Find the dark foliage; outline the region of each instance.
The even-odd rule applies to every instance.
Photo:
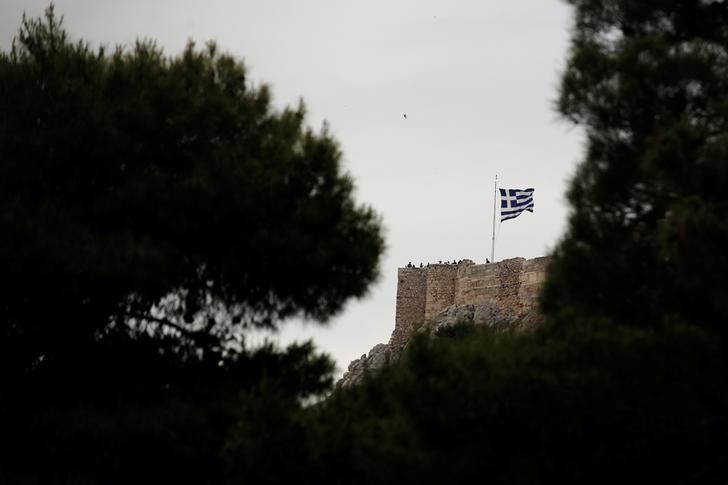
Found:
[[[314,355],[311,344],[292,346],[284,352],[269,348],[239,354],[223,366],[204,360],[182,362],[175,356],[159,356],[157,339],[103,342],[93,355],[84,354],[84,360],[54,368],[40,376],[33,376],[14,389],[17,394],[5,400],[1,415],[3,428],[0,483],[119,483],[141,482],[220,483],[226,476],[225,443],[232,435],[236,424],[250,418],[249,407],[259,406],[262,399],[250,390],[259,387],[261,379],[274,382],[281,401],[300,409],[301,396],[319,396],[330,388],[332,365],[327,357]],[[260,436],[250,435],[248,439],[255,442]],[[280,406],[267,412],[279,411]]]
[[[715,466],[726,472],[726,440],[725,408],[728,403],[727,374],[719,348],[707,333],[688,327],[671,327],[660,333],[582,319],[579,326],[540,329],[532,334],[495,333],[482,329],[464,339],[420,339],[412,343],[399,363],[361,385],[335,395],[316,411],[326,438],[321,442],[325,476],[338,483],[456,483],[483,482],[496,484],[531,483],[682,483],[715,479]]]
[[[724,298],[728,287],[728,189],[728,3],[721,1],[697,1],[653,0],[645,2],[574,0],[575,20],[569,64],[564,74],[558,108],[566,118],[586,128],[587,155],[574,177],[568,195],[573,208],[568,231],[555,253],[543,308],[552,315],[564,308],[577,309],[581,314],[609,316],[620,322],[640,326],[659,326],[673,320],[708,326],[727,338],[728,299]]]
[[[254,483],[452,483],[484,482],[493,484],[588,483],[721,483],[728,472],[728,424],[725,410],[728,405],[728,369],[719,343],[710,334],[694,326],[668,325],[659,331],[616,325],[608,320],[577,318],[548,324],[531,333],[504,333],[477,327],[462,338],[420,336],[410,344],[399,361],[355,387],[337,391],[328,400],[303,410],[271,387],[262,387],[250,401],[226,448],[228,479]]]
[[[50,8],[44,20],[25,19],[11,52],[0,54],[0,217],[4,228],[0,237],[0,260],[5,273],[0,291],[3,342],[12,342],[12,357],[22,369],[49,361],[86,343],[90,344],[116,329],[137,328],[149,333],[177,333],[178,342],[191,342],[194,349],[217,350],[236,338],[240,328],[249,325],[272,326],[283,318],[300,314],[322,320],[337,311],[348,298],[361,296],[375,276],[382,243],[377,215],[352,201],[352,181],[340,172],[338,146],[325,130],[318,134],[304,128],[304,108],[272,112],[268,88],[250,88],[243,66],[211,45],[198,52],[191,43],[180,57],[167,58],[150,42],[140,42],[131,51],[93,51],[85,43],[71,43]]]
[[[179,57],[167,57],[151,42],[137,42],[131,49],[95,50],[83,42],[71,42],[51,6],[43,19],[24,19],[11,51],[0,53],[0,258],[3,275],[0,290],[0,482],[54,483],[217,482],[224,476],[223,445],[262,381],[273,382],[282,400],[300,406],[300,400],[322,395],[331,385],[332,363],[306,343],[280,350],[270,345],[254,351],[245,344],[245,329],[276,326],[286,317],[301,316],[324,322],[350,298],[362,296],[377,274],[378,259],[383,248],[379,219],[372,210],[354,203],[352,179],[341,171],[339,147],[324,127],[319,133],[306,128],[304,107],[274,111],[267,86],[251,86],[242,64],[210,44],[199,50],[191,43]]]

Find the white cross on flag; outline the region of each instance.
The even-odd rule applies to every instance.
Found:
[[[533,213],[534,202],[533,199],[534,188],[529,188],[527,189],[499,189],[501,198],[501,222],[516,217],[526,210]]]

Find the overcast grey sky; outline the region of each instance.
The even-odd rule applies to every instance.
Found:
[[[270,83],[277,107],[295,103],[302,97],[309,108],[309,124],[318,128],[326,119],[344,152],[344,167],[356,179],[358,200],[374,207],[383,217],[388,248],[381,262],[382,277],[364,300],[354,301],[325,328],[291,322],[278,337],[285,341],[312,337],[319,348],[333,355],[342,373],[350,362],[379,342],[387,342],[394,325],[396,269],[409,263],[468,258],[480,263],[490,256],[494,174],[503,188],[535,188],[535,210],[497,226],[496,260],[519,256],[530,258],[547,254],[563,232],[567,215],[564,192],[581,154],[581,132],[560,121],[552,108],[567,53],[570,11],[560,0],[364,0],[55,0],[55,5],[72,37],[110,46],[132,43],[136,38],[154,38],[169,56],[179,53],[189,38],[201,44],[214,39],[222,49],[244,60],[254,83]],[[7,50],[24,11],[30,16],[41,16],[48,0],[0,0],[0,48]]]

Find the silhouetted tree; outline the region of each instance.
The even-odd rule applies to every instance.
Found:
[[[25,19],[11,51],[0,56],[0,213],[3,229],[0,239],[0,261],[5,273],[0,289],[3,342],[11,342],[13,365],[24,371],[48,365],[58,356],[119,330],[177,337],[176,342],[194,350],[219,351],[237,338],[245,326],[274,326],[283,318],[298,315],[324,320],[337,311],[348,298],[361,296],[377,273],[378,258],[383,245],[377,215],[352,201],[352,180],[340,171],[338,146],[325,129],[317,134],[304,127],[304,107],[273,112],[267,86],[251,87],[241,62],[219,53],[213,43],[199,52],[191,43],[180,57],[167,58],[150,42],[139,42],[129,51],[118,48],[111,56],[82,42],[72,43],[50,8],[44,20]]]
[[[563,77],[558,107],[563,116],[586,129],[587,152],[572,181],[568,195],[572,208],[568,231],[555,253],[544,298],[545,310],[552,315],[565,308],[576,309],[580,314],[605,315],[624,324],[659,326],[675,320],[706,325],[728,337],[725,321],[728,316],[728,261],[725,250],[728,244],[728,74],[728,6],[727,2],[655,0],[645,2],[570,0],[576,12],[569,63]]]
[[[671,326],[661,333],[582,318],[578,324],[559,329],[543,328],[527,333],[498,333],[484,328],[453,338],[420,336],[411,342],[398,362],[378,374],[369,376],[361,385],[339,391],[313,411],[318,426],[313,445],[320,459],[311,461],[307,483],[405,483],[484,482],[498,484],[653,482],[668,483],[717,483],[716,461],[725,460],[725,407],[728,403],[727,373],[718,346],[712,336],[692,326]],[[280,467],[272,475],[281,478],[286,468]]]
[[[213,43],[199,50],[191,42],[179,57],[166,57],[152,41],[140,41],[128,49],[92,49],[87,43],[71,41],[51,5],[43,19],[25,18],[9,52],[0,52],[0,262],[0,426],[11,451],[0,458],[0,481],[44,478],[40,481],[93,479],[128,483],[134,469],[155,463],[158,479],[206,477],[216,467],[221,444],[240,411],[240,393],[266,376],[290,402],[325,391],[331,383],[332,363],[307,344],[280,351],[271,346],[253,351],[245,345],[245,329],[276,326],[286,317],[301,316],[324,322],[350,298],[362,296],[375,277],[383,242],[378,215],[353,201],[353,180],[341,170],[339,147],[325,127],[318,133],[306,127],[304,106],[274,111],[267,85],[252,86],[240,61],[219,52]]]

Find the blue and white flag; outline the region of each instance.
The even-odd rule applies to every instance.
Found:
[[[534,202],[533,199],[534,188],[529,188],[527,189],[499,189],[501,197],[501,222],[516,217],[526,210],[533,213]]]

